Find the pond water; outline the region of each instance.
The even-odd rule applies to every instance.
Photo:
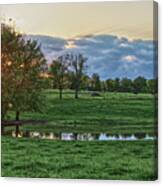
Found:
[[[47,132],[35,132],[28,131],[24,132],[20,132],[18,136],[19,137],[25,137],[42,139],[61,140],[70,141],[74,140],[81,141],[125,141],[144,140],[155,140],[156,138],[157,137],[147,134],[143,133],[131,134],[121,134],[113,135],[106,133],[69,133],[63,132],[59,133]],[[16,137],[15,131],[13,131],[11,132],[6,134],[6,135],[10,135],[14,137]]]

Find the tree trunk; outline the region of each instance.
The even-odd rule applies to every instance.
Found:
[[[4,126],[1,122],[1,135],[5,134],[4,133]]]
[[[76,88],[75,91],[75,99],[78,99],[78,88]]]
[[[19,115],[20,115],[19,111],[16,111],[16,121],[19,121]]]
[[[53,79],[53,83],[52,86],[54,90],[56,87],[56,83]]]
[[[62,100],[62,88],[60,88],[60,100]]]
[[[16,124],[16,137],[18,137],[19,131],[19,124]],[[20,115],[19,111],[16,111],[16,121],[19,121],[19,115]]]
[[[18,137],[19,131],[19,124],[16,124],[16,137]]]
[[[5,119],[5,115],[3,111],[1,111],[1,120],[3,121]]]
[[[3,109],[1,109],[1,119],[2,121],[6,119],[5,118],[7,114],[7,106],[4,102],[5,106],[4,105]],[[1,106],[3,104],[2,102]]]

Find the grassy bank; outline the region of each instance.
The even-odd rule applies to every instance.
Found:
[[[63,96],[63,100],[59,100],[58,91],[54,90],[47,90],[44,94],[46,98],[46,107],[44,107],[43,113],[33,113],[27,112],[21,114],[21,119],[29,119],[46,120],[49,122],[44,125],[24,125],[20,130],[27,130],[49,132],[98,132],[121,133],[154,133],[154,97],[149,94],[140,94],[136,95],[131,93],[101,93],[101,96],[97,97],[92,97],[90,92],[81,92],[78,100],[74,99],[74,92],[70,91],[64,91]],[[10,118],[15,117],[12,113]]]
[[[96,179],[107,179],[148,180],[152,180],[156,179],[155,164],[155,146],[154,141],[134,141],[130,142],[122,141],[98,142],[60,141],[40,140],[34,139],[18,138],[2,137],[2,176],[31,177],[65,178]]]

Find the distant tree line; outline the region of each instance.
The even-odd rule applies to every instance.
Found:
[[[100,78],[98,74],[93,74],[91,78],[88,79],[90,79],[90,83],[88,87],[87,88],[88,90],[99,91],[117,92],[129,92],[137,94],[140,93],[150,93],[152,94],[157,93],[157,79],[147,79],[141,76],[139,76],[132,80],[133,79],[125,78],[121,78],[110,79],[110,78],[104,81],[100,80]]]
[[[153,94],[157,93],[157,79],[147,79],[141,76],[136,77],[135,79],[123,78],[117,78],[113,79],[101,80],[99,74],[94,72],[90,78],[85,72],[87,59],[83,57],[83,55],[82,54],[76,55],[70,54],[68,54],[64,56],[60,56],[57,60],[54,60],[50,67],[50,72],[52,76],[53,82],[52,88],[61,90],[60,91],[60,99],[62,99],[62,90],[65,89],[70,89],[75,90],[75,98],[78,98],[78,93],[80,89],[83,90],[91,91],[116,92],[130,92],[135,94],[142,93],[149,93]]]

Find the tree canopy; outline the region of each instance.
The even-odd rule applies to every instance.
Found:
[[[11,109],[16,112],[16,119],[20,119],[19,118],[20,111],[24,111],[28,110],[33,111],[40,111],[43,99],[41,95],[41,90],[43,86],[43,79],[40,73],[44,72],[46,66],[46,62],[43,54],[39,46],[36,41],[27,40],[12,27],[2,23],[2,30],[1,34],[2,42],[2,51],[1,49],[2,57],[2,115],[2,119],[5,119],[8,110]]]

